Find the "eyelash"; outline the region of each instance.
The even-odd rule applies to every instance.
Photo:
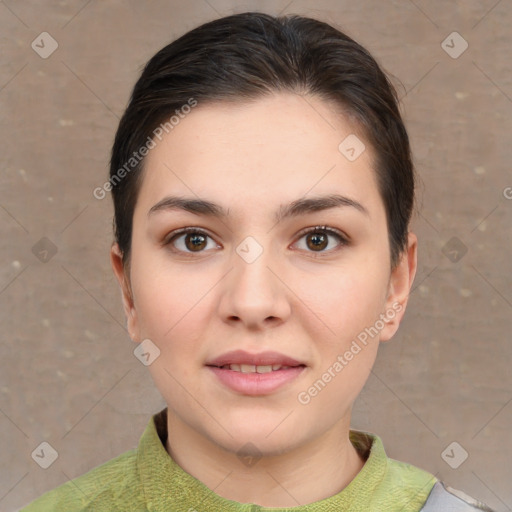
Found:
[[[307,228],[299,232],[297,236],[299,240],[306,235],[311,233],[322,232],[337,238],[341,247],[349,245],[349,239],[343,233],[336,229],[324,225],[322,226],[318,226]],[[200,228],[190,227],[180,229],[169,234],[165,239],[163,243],[164,246],[171,246],[173,242],[180,236],[191,233],[198,234],[214,239],[206,231]],[[321,257],[325,254],[329,254],[339,249],[339,246],[338,249],[333,249],[326,251],[325,250],[319,251],[307,251],[314,257]],[[184,251],[172,249],[175,252],[183,253],[189,256],[194,256],[194,251]],[[199,253],[204,251],[198,251]]]

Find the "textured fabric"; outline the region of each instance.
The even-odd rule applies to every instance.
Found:
[[[178,466],[165,450],[167,434],[167,418],[165,409],[152,417],[141,438],[137,449],[131,450],[48,492],[24,508],[21,512],[77,512],[81,511],[108,512],[118,511],[127,512],[276,512],[280,511],[309,512],[419,512],[437,480],[434,476],[414,466],[387,457],[381,439],[375,434],[354,430],[350,430],[350,440],[366,462],[354,479],[338,494],[311,504],[289,508],[267,508],[252,504],[243,504],[223,498]]]

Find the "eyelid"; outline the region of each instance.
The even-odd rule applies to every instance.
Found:
[[[325,225],[318,225],[311,227],[305,228],[298,233],[296,237],[300,238],[306,234],[313,232],[319,231],[323,231],[328,233],[334,235],[338,236],[344,243],[348,244],[350,241],[350,237],[343,232],[335,228]]]
[[[215,240],[214,236],[206,230],[202,228],[191,226],[178,229],[171,232],[165,236],[161,244],[163,247],[172,245],[172,241],[177,238],[185,234],[191,233],[200,234],[204,236],[208,237],[213,240],[218,245],[219,245]],[[173,251],[180,253],[190,254],[190,255],[195,253],[193,251],[187,252],[178,250],[173,247]],[[205,251],[197,251],[200,253]]]
[[[179,235],[186,234],[190,232],[197,233],[208,236],[211,238],[213,238],[209,232],[202,228],[191,226],[181,228],[174,230],[166,235],[163,240],[162,244],[164,245],[169,244],[171,240]]]
[[[317,258],[328,257],[342,249],[342,248],[350,245],[351,241],[350,237],[338,229],[325,225],[317,225],[317,226],[305,228],[296,235],[297,240],[294,244],[298,242],[303,237],[308,234],[318,232],[324,232],[331,236],[337,237],[339,241],[338,245],[333,249],[318,251],[305,251],[309,257]]]

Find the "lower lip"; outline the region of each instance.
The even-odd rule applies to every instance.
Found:
[[[219,379],[222,383],[234,391],[242,394],[254,396],[270,394],[298,377],[306,367],[302,366],[283,369],[265,373],[244,373],[212,366],[207,366]]]

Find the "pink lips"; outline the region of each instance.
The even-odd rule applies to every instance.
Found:
[[[253,354],[240,350],[236,350],[225,353],[218,357],[206,363],[209,366],[218,366],[218,367],[231,364],[245,364],[261,366],[267,365],[280,364],[283,366],[300,366],[302,363],[292,358],[276,352],[269,351]]]
[[[221,382],[233,391],[246,395],[255,396],[269,394],[295,379],[305,370],[306,365],[292,358],[276,352],[269,351],[256,354],[251,354],[240,349],[223,354],[205,364]],[[245,373],[229,369],[231,364],[236,365],[269,366],[278,365],[289,368],[278,369],[265,373]]]

